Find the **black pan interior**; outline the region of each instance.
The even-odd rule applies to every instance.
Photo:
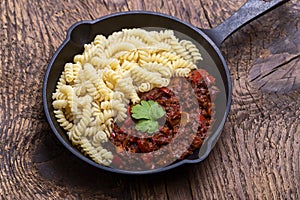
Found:
[[[103,17],[93,21],[82,21],[72,26],[69,30],[66,39],[56,52],[50,62],[45,76],[43,92],[43,97],[45,112],[51,127],[58,138],[66,147],[78,157],[95,166],[110,171],[124,173],[134,173],[141,174],[164,171],[182,164],[186,162],[198,162],[206,158],[212,148],[220,135],[221,131],[229,110],[231,98],[231,85],[228,68],[217,46],[199,29],[174,17],[152,12],[127,12],[125,13],[118,13]],[[183,161],[175,163],[161,169],[157,169],[153,171],[133,172],[129,172],[102,166],[95,163],[81,154],[77,149],[72,146],[67,137],[64,130],[58,124],[53,113],[52,100],[52,94],[55,90],[56,84],[66,62],[73,62],[73,57],[77,54],[81,54],[83,50],[83,45],[92,41],[96,35],[101,34],[107,36],[116,31],[120,31],[124,28],[137,28],[140,27],[151,27],[155,29],[171,29],[177,31],[185,37],[187,36],[198,43],[199,43],[204,59],[203,63],[199,63],[211,74],[216,77],[217,84],[221,91],[216,100],[216,119],[211,134],[201,148],[197,159],[187,159]]]

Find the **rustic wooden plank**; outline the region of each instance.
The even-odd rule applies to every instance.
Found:
[[[252,186],[255,196],[260,199],[265,198],[276,198],[279,196],[282,198],[297,198],[299,184],[297,180],[293,186],[289,184],[291,180],[289,177],[293,177],[297,174],[299,174],[299,170],[291,169],[290,165],[295,166],[299,159],[290,152],[288,156],[282,152],[287,152],[287,148],[291,147],[295,149],[299,148],[299,103],[287,101],[288,97],[294,99],[293,101],[299,102],[299,92],[295,91],[285,95],[275,94],[267,94],[258,90],[258,88],[253,88],[248,75],[256,59],[260,57],[264,48],[267,48],[279,38],[288,38],[282,35],[283,30],[287,31],[284,24],[280,25],[277,19],[273,19],[266,15],[241,31],[225,43],[226,54],[233,77],[234,99],[237,103],[233,103],[231,112],[233,121],[232,125],[237,141],[242,141],[240,137],[244,137],[245,150],[243,150],[241,155],[247,152],[246,157],[241,156],[241,161],[244,160],[242,166],[251,166],[245,173],[245,180],[253,184],[244,191],[252,191],[248,189]],[[287,14],[286,10],[279,9],[274,11],[275,15],[281,19]],[[243,49],[243,55],[239,54],[237,50],[232,52],[232,49]],[[298,127],[292,130],[287,127]],[[243,146],[239,145],[235,148],[240,148]],[[233,122],[239,121],[238,125]],[[283,45],[281,49],[286,49]],[[281,192],[286,189],[287,192]],[[253,192],[249,193],[253,196]],[[297,18],[292,19],[297,20]]]
[[[249,77],[250,79],[256,87],[268,92],[281,92],[279,93],[287,92],[298,89],[299,91],[300,85],[300,29],[295,25],[300,23],[300,17],[295,16],[292,12],[289,14],[284,16],[285,20],[287,23],[285,29],[289,33],[294,33],[281,39],[274,41],[268,46],[266,50],[255,62],[252,68],[249,73]]]
[[[298,37],[300,3],[294,0],[246,26],[231,37],[223,44],[221,49],[228,63],[233,81],[233,101],[231,112],[219,141],[207,159],[201,163],[183,166],[165,173],[143,176],[127,176],[105,172],[84,163],[71,154],[58,142],[47,123],[43,111],[41,96],[42,81],[48,61],[64,39],[68,28],[78,20],[94,19],[110,13],[131,10],[147,10],[156,11],[172,15],[202,28],[210,28],[216,26],[225,20],[243,4],[246,0],[220,1],[149,0],[57,1],[43,1],[7,0],[0,2],[0,154],[0,198],[6,199],[183,199],[300,199],[300,193],[300,122],[300,97],[298,89],[299,79],[299,42]],[[280,74],[287,74],[289,78],[294,77],[294,82],[284,82],[284,94],[272,93],[279,90],[281,85],[267,85],[267,81],[276,80]],[[277,66],[267,69],[275,56],[280,57],[285,56],[287,52],[297,58],[283,61]],[[286,41],[295,46],[284,45]]]

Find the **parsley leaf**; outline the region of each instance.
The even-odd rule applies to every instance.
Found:
[[[151,105],[146,101],[142,100],[141,103],[142,104],[138,104],[132,107],[131,111],[132,115],[133,118],[138,119],[151,119],[149,112],[150,112]]]
[[[158,103],[151,100],[148,101],[142,100],[141,103],[134,106],[131,108],[132,117],[140,121],[137,122],[137,123],[135,128],[140,131],[144,132],[153,133],[157,131],[158,131],[158,122],[157,120],[161,118],[165,115],[166,112],[164,110]]]
[[[135,128],[140,131],[143,132],[147,132],[151,134],[152,133],[156,132],[158,129],[158,123],[157,121],[147,120],[139,120],[136,125]]]
[[[157,120],[164,116],[166,112],[164,110],[157,102],[152,101],[148,101],[148,102],[150,105],[150,109],[149,114],[150,112],[150,118],[153,120]]]

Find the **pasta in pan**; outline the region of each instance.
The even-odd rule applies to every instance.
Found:
[[[151,90],[156,87],[159,88],[168,86],[172,77],[187,77],[190,71],[196,68],[196,63],[202,59],[200,52],[192,42],[187,40],[179,40],[174,34],[173,30],[149,31],[139,28],[127,29],[116,32],[109,36],[97,35],[92,43],[84,45],[84,49],[83,53],[75,56],[72,63],[66,63],[61,76],[57,83],[57,90],[52,94],[54,111],[57,120],[63,129],[65,129],[73,145],[77,146],[82,152],[98,163],[107,166],[112,162],[113,157],[112,153],[103,148],[102,144],[108,141],[112,129],[113,123],[123,121],[127,116],[127,111],[129,104],[135,104],[140,102],[138,92],[146,92]]]

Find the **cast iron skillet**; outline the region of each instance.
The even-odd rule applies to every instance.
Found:
[[[249,0],[233,15],[223,23],[213,29],[207,30],[202,30],[192,25],[174,17],[155,12],[141,11],[137,11],[117,13],[102,17],[95,20],[78,22],[69,29],[65,40],[51,59],[46,72],[43,85],[43,101],[45,113],[48,121],[53,131],[62,144],[75,155],[86,162],[101,169],[117,173],[132,174],[147,174],[165,171],[176,167],[186,163],[198,163],[206,158],[214,146],[221,133],[230,109],[232,88],[229,70],[219,48],[222,43],[227,37],[246,24],[255,19],[286,1],[287,0]],[[74,55],[82,53],[84,44],[91,42],[97,34],[109,35],[124,28],[136,28],[139,27],[154,27],[170,29],[178,31],[188,36],[199,43],[205,50],[208,55],[204,55],[204,59],[211,59],[214,64],[214,66],[207,69],[209,73],[216,76],[217,85],[223,86],[223,92],[218,95],[222,97],[223,106],[219,107],[216,102],[216,115],[214,125],[211,133],[197,153],[198,157],[191,159],[185,159],[181,161],[173,163],[165,167],[157,169],[144,171],[127,171],[103,166],[98,164],[86,157],[71,145],[64,131],[57,122],[53,113],[52,100],[52,94],[55,90],[56,84],[66,62],[72,62]]]

